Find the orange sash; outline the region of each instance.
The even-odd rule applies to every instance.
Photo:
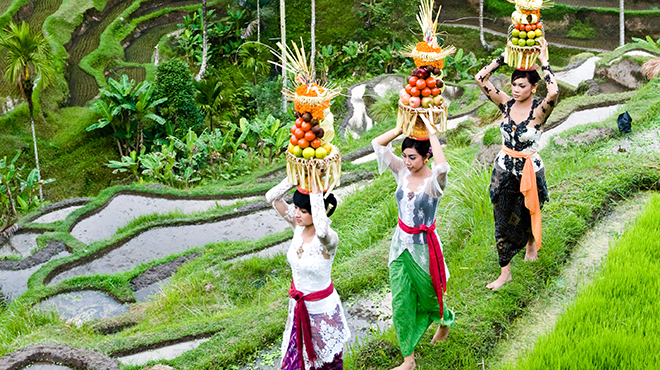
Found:
[[[536,242],[537,250],[540,250],[542,243],[542,222],[536,177],[531,157],[536,152],[528,154],[519,152],[502,145],[502,151],[507,155],[513,158],[524,158],[525,162],[520,183],[520,192],[524,195],[525,205],[530,212],[532,228],[532,233]]]

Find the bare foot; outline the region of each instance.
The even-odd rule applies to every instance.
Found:
[[[416,365],[414,357],[414,352],[411,356],[404,357],[404,362],[399,366],[392,369],[390,370],[411,370],[416,368]]]
[[[524,260],[527,261],[534,261],[538,259],[538,257],[536,245],[534,240],[528,241],[528,242],[526,246],[526,252]]]
[[[431,344],[433,344],[437,342],[441,342],[445,340],[448,336],[449,330],[449,326],[444,325],[440,325],[437,330],[431,342]]]
[[[493,291],[497,290],[503,286],[505,284],[511,281],[512,279],[511,271],[510,269],[510,265],[501,268],[501,275],[496,280],[492,282],[487,285],[487,288],[493,290]]]

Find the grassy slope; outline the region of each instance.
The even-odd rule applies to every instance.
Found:
[[[492,248],[492,209],[488,201],[487,190],[490,178],[488,170],[469,173],[463,168],[453,165],[450,187],[447,191],[439,219],[443,224],[441,236],[452,272],[449,285],[448,304],[456,310],[459,324],[452,332],[448,340],[442,346],[428,346],[433,331],[429,331],[418,348],[418,365],[431,368],[472,368],[488,356],[490,350],[501,335],[506,335],[507,326],[544,287],[558,273],[577,239],[617,198],[626,196],[642,188],[657,188],[660,178],[656,170],[643,167],[641,163],[654,163],[653,156],[642,155],[631,157],[611,156],[613,143],[598,143],[591,148],[573,147],[566,149],[551,147],[542,153],[546,165],[551,201],[544,209],[544,246],[538,263],[524,264],[519,256],[513,262],[514,281],[498,292],[490,292],[483,286],[498,275],[495,252]],[[347,369],[389,369],[402,360],[397,352],[387,350],[397,346],[391,330],[357,347],[347,362]],[[637,115],[635,121],[642,127],[660,128],[658,117],[660,97],[655,91],[660,83],[657,79],[645,87],[626,107],[630,112]],[[396,353],[395,360],[379,355],[381,349],[386,353]],[[605,125],[615,127],[614,119],[609,119]]]
[[[499,292],[488,292],[483,285],[497,274],[496,256],[492,248],[492,213],[487,194],[489,170],[473,171],[470,167],[475,148],[446,151],[453,170],[439,218],[441,235],[452,271],[447,301],[457,312],[459,323],[443,346],[420,345],[418,363],[425,367],[471,368],[485,356],[509,323],[544,288],[546,281],[556,275],[571,250],[572,244],[615,199],[643,188],[656,188],[659,177],[656,171],[642,166],[651,160],[643,155],[630,158],[603,156],[604,143],[587,150],[580,148],[554,148],[545,154],[552,200],[544,210],[546,232],[540,262],[531,264],[514,263],[515,280]],[[197,336],[220,331],[198,349],[189,352],[169,363],[180,369],[213,369],[243,362],[261,348],[279,340],[284,323],[286,300],[284,295],[290,278],[289,268],[282,256],[270,259],[254,259],[230,265],[223,263],[228,247],[246,250],[237,242],[233,247],[221,244],[207,247],[203,257],[180,270],[163,297],[145,306],[146,318],[135,327],[107,337],[94,334],[86,325],[80,330],[68,327],[55,319],[31,313],[25,306],[44,291],[37,290],[9,306],[0,320],[4,337],[0,337],[1,353],[31,342],[56,341],[100,349],[107,353],[122,353],[128,349],[186,336]],[[387,283],[387,256],[389,235],[396,222],[396,206],[391,194],[396,186],[391,176],[385,175],[376,179],[366,191],[348,198],[332,219],[342,241],[333,274],[338,289],[343,298],[383,288]],[[392,330],[359,345],[347,359],[347,368],[388,369],[400,360]],[[656,80],[640,91],[627,107],[640,127],[658,127],[657,113],[660,97],[656,92],[660,81]],[[106,278],[105,284],[122,286],[144,266],[128,273]],[[114,287],[93,286],[121,293]],[[217,288],[209,291],[203,288],[210,283]],[[394,355],[393,360],[381,353]]]
[[[657,288],[660,284],[660,196],[655,195],[643,214],[639,216],[632,228],[627,230],[609,253],[604,269],[595,280],[594,284],[580,292],[575,302],[558,321],[553,332],[539,340],[532,353],[520,361],[514,369],[585,369],[589,368],[608,369],[654,369],[660,360],[660,326],[657,320],[657,314],[660,310],[660,298]]]

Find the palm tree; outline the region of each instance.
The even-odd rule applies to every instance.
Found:
[[[480,8],[479,18],[479,22],[480,40],[484,49],[489,50],[487,51],[492,51],[493,47],[488,44],[485,40],[484,35],[483,23],[484,15],[484,0],[480,0],[479,6]]]
[[[625,9],[624,4],[624,0],[620,0],[620,46],[623,46],[625,43],[625,22],[624,11]]]
[[[221,93],[222,89],[222,85],[217,78],[213,77],[211,78],[194,82],[194,85],[197,91],[196,97],[196,101],[200,107],[206,114],[209,118],[210,130],[212,133],[214,129],[213,124],[213,117],[217,107],[218,99],[222,99]]]
[[[281,43],[282,47],[281,54],[283,56],[285,55],[286,41],[286,24],[285,17],[286,19],[285,4],[285,0],[280,0],[280,19],[281,39]],[[287,82],[286,58],[282,58],[282,70],[283,84],[283,88],[286,88]],[[282,93],[282,104],[283,112],[287,112],[287,103],[286,96]]]
[[[4,58],[6,65],[4,78],[11,84],[15,86],[28,105],[30,113],[33,140],[37,173],[38,175],[40,198],[43,202],[43,193],[34,122],[34,109],[32,96],[35,85],[40,79],[44,87],[53,80],[55,73],[53,68],[49,42],[39,33],[31,35],[28,23],[22,22],[19,26],[12,21],[0,38],[0,47],[4,52]]]
[[[208,48],[207,23],[207,13],[206,0],[202,0],[202,17],[203,39],[203,50],[202,63],[198,74],[195,79],[196,81],[200,81],[206,73],[207,66]]]

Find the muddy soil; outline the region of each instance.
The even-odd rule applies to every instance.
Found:
[[[117,360],[108,357],[98,352],[59,344],[51,345],[42,344],[38,345],[31,345],[6,355],[0,359],[0,369],[7,370],[20,370],[32,364],[47,361],[51,363],[57,363],[70,369],[79,370],[119,370],[119,365]]]

